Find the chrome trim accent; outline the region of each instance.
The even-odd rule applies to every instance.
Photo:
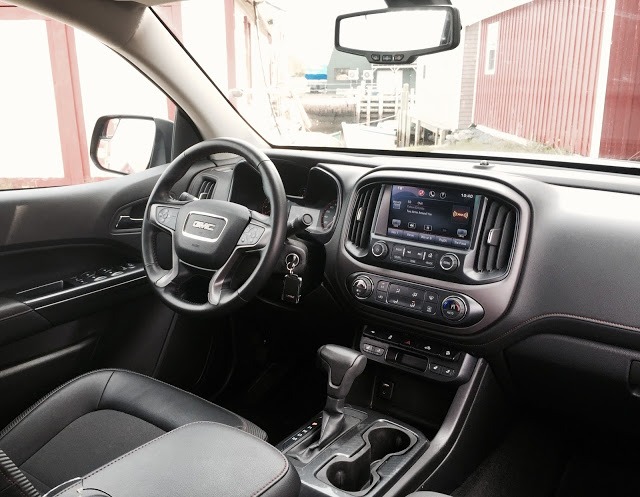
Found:
[[[190,211],[187,215],[185,221],[182,231],[182,234],[187,237],[190,238],[211,243],[215,243],[220,237],[226,228],[228,223],[228,219],[222,216],[207,213],[198,211]],[[225,221],[225,224],[220,232],[216,238],[209,238],[191,234],[185,231],[189,219],[192,214],[195,214],[216,219],[220,219]]]

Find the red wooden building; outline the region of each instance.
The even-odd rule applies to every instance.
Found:
[[[480,41],[476,72],[476,91],[473,120],[479,126],[517,137],[549,145],[567,152],[586,156],[621,159],[637,158],[640,153],[640,32],[637,25],[640,18],[640,2],[636,0],[535,0],[480,21]]]

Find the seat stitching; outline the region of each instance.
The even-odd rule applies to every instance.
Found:
[[[275,481],[279,480],[288,468],[288,462],[286,458],[282,453],[278,451],[278,453],[283,460],[284,460],[284,464],[282,470],[273,478],[259,489],[252,494],[252,497],[259,495],[264,490],[271,486]]]
[[[30,415],[35,410],[50,397],[61,390],[75,382],[80,380],[85,377],[94,374],[107,371],[117,371],[113,369],[105,369],[107,368],[88,372],[69,381],[51,391],[19,415],[8,425],[0,433],[0,441]]]
[[[111,371],[112,374],[107,381],[108,383],[115,372],[119,372],[131,374],[146,378],[149,378],[153,380],[182,392],[190,396],[212,405],[236,417],[240,422],[243,431],[247,432],[247,426],[244,418],[237,414],[192,393],[184,390],[155,378],[151,377],[132,371],[116,368],[105,368],[88,372],[69,381],[58,387],[47,394],[17,417],[0,432],[0,441],[30,415],[34,411],[49,398],[61,390],[75,382],[80,380],[85,377],[102,372]],[[261,432],[265,432],[261,428],[254,424]]]
[[[105,383],[103,390],[98,401],[96,405],[96,410],[100,410],[99,407],[101,403],[103,397],[107,387],[111,379],[115,373],[113,370],[111,374]]]
[[[123,459],[131,455],[145,447],[150,445],[175,432],[189,426],[201,424],[209,424],[222,426],[231,429],[231,426],[220,423],[205,421],[199,421],[184,425],[160,436],[136,448],[88,474],[84,479],[88,479],[105,469]],[[264,485],[253,493],[250,497],[255,497],[283,475],[288,466],[288,461],[284,455],[274,447],[261,439],[239,429],[240,432],[252,437],[276,452],[284,462],[284,466],[277,475]],[[51,497],[56,497],[82,483],[80,482],[71,487],[67,487]]]
[[[120,369],[114,369],[113,372],[122,372],[131,374],[139,376],[146,378],[150,378],[162,384],[170,387],[180,391],[194,398],[212,405],[228,413],[237,418],[242,426],[246,429],[245,419],[241,416],[223,407],[213,403],[197,395],[165,382],[156,378],[153,378],[133,371],[129,371]],[[260,428],[261,431],[265,431],[263,430]]]
[[[17,488],[18,492],[24,496],[24,497],[28,497],[16,482],[13,480],[7,475],[2,471],[0,471],[0,474],[11,484],[7,488],[3,490],[3,491],[13,487]]]

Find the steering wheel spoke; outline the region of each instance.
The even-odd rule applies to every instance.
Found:
[[[172,284],[179,286],[180,285],[193,276],[192,270],[178,258],[174,255],[171,270],[165,270],[158,280],[155,281],[155,286],[162,289]]]
[[[226,283],[235,266],[246,254],[253,253],[260,253],[261,257],[271,241],[271,230],[270,226],[264,223],[264,219],[254,219],[253,215],[252,218],[240,237],[230,257],[224,265],[215,272],[210,281],[209,285],[208,300],[210,304],[217,305],[221,302]],[[261,218],[269,217],[258,213]]]

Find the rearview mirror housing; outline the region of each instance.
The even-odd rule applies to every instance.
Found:
[[[142,171],[148,168],[167,163],[171,161],[171,154],[173,127],[173,123],[166,120],[142,116],[116,115],[99,117],[93,130],[90,148],[90,158],[99,169],[124,175]]]
[[[335,48],[339,51],[366,57],[372,64],[391,64],[396,65],[413,63],[418,56],[453,50],[459,45],[462,29],[459,12],[455,7],[443,5],[400,8],[393,8],[359,12],[338,16],[335,25]]]

